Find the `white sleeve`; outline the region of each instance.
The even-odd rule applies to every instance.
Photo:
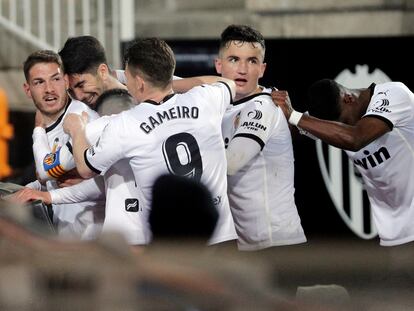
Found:
[[[88,142],[91,145],[95,144],[98,140],[102,133],[104,129],[109,122],[115,115],[110,115],[112,116],[104,116],[90,122],[86,124],[85,129],[85,135]]]
[[[42,190],[42,186],[40,182],[37,180],[32,182],[31,182],[25,185],[25,187],[35,190],[41,191]]]
[[[200,99],[200,98],[204,99],[213,113],[219,113],[221,117],[225,114],[224,113],[232,101],[232,93],[230,88],[227,83],[221,81],[211,84],[204,84],[200,86],[193,87],[192,89],[185,93],[189,96],[192,97]]]
[[[233,139],[236,137],[244,137],[256,141],[260,146],[262,150],[272,134],[274,128],[283,116],[281,110],[274,105],[269,95],[264,95],[246,103],[240,114],[239,124],[234,134]]]
[[[226,150],[227,166],[227,175],[233,175],[242,168],[261,151],[261,146],[253,140],[248,138],[242,137],[235,137],[229,144]]]
[[[125,125],[135,122],[134,120],[129,120],[127,114],[121,112],[121,114],[114,116],[112,120],[104,128],[101,135],[95,144],[89,147],[84,154],[84,159],[87,166],[97,174],[104,175],[107,170],[116,162],[125,157],[125,152],[124,148],[130,148],[131,144],[128,138],[120,138],[129,134],[131,130]]]
[[[412,104],[408,89],[401,83],[394,82],[392,83],[388,83],[380,84],[375,87],[375,91],[367,108],[366,114],[362,117],[376,117],[387,123],[391,129],[395,126],[403,126],[410,123],[414,112],[414,108]]]
[[[103,199],[105,196],[105,189],[104,180],[102,176],[95,176],[95,178],[88,179],[77,184],[72,186],[51,190],[49,192],[51,196],[51,200],[53,204],[77,203],[92,200]]]
[[[47,135],[45,129],[40,127],[36,127],[33,132],[33,151],[36,168],[37,173],[40,180],[44,181],[49,180],[56,179],[75,167],[75,165],[71,151],[68,145],[65,145],[57,150],[58,151],[52,153],[48,142]]]

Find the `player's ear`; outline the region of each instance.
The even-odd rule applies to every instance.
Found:
[[[223,73],[222,72],[222,62],[221,58],[216,58],[215,60],[215,64],[216,72],[219,74]]]
[[[63,78],[65,82],[65,89],[68,90],[69,88],[69,78],[67,74],[65,74],[64,73]]]
[[[264,74],[267,64],[266,63],[262,63],[261,65],[260,63],[260,71],[259,78],[262,78]]]
[[[30,89],[28,81],[27,83],[26,81],[23,85],[23,87],[24,91],[28,98],[32,98]]]
[[[97,73],[102,80],[106,79],[107,78],[109,73],[109,69],[107,65],[103,63],[98,66]]]
[[[141,92],[143,92],[146,87],[146,83],[144,79],[138,74],[137,73],[134,77],[133,75],[133,80],[135,84],[137,90]]]
[[[350,93],[345,93],[343,97],[343,102],[347,104],[350,104],[355,102],[355,100],[354,96]]]

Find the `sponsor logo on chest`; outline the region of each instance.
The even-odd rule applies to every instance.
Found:
[[[358,159],[354,159],[354,164],[359,166],[366,170],[370,168],[374,168],[379,165],[391,158],[389,152],[386,147],[382,147],[378,149],[378,150],[371,154],[368,150],[364,150],[362,154],[366,155],[365,157]]]

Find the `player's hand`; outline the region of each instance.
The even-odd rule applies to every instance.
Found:
[[[26,187],[12,194],[4,196],[1,198],[9,202],[16,203],[20,204],[36,200],[40,200],[44,203],[47,204],[51,204],[51,197],[49,193],[50,192],[45,192],[31,189]]]
[[[294,110],[291,103],[289,95],[287,91],[276,90],[272,90],[271,96],[273,101],[275,105],[279,106],[281,108],[287,119],[289,119],[290,116],[293,110]]]
[[[57,181],[58,186],[61,188],[71,186],[79,183],[85,180],[79,174],[76,169],[73,169],[61,176]]]
[[[35,127],[40,127],[44,128],[46,127],[44,123],[44,120],[43,115],[37,108],[35,115]]]
[[[86,112],[82,112],[82,115],[71,113],[70,113],[65,117],[63,125],[64,132],[70,135],[71,136],[79,130],[83,130],[85,127],[88,121],[88,115]]]

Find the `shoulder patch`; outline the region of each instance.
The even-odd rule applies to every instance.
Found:
[[[50,153],[46,155],[43,161],[43,166],[48,175],[55,179],[60,177],[61,176],[66,173],[60,162],[60,149],[61,151],[60,147],[55,153]]]

